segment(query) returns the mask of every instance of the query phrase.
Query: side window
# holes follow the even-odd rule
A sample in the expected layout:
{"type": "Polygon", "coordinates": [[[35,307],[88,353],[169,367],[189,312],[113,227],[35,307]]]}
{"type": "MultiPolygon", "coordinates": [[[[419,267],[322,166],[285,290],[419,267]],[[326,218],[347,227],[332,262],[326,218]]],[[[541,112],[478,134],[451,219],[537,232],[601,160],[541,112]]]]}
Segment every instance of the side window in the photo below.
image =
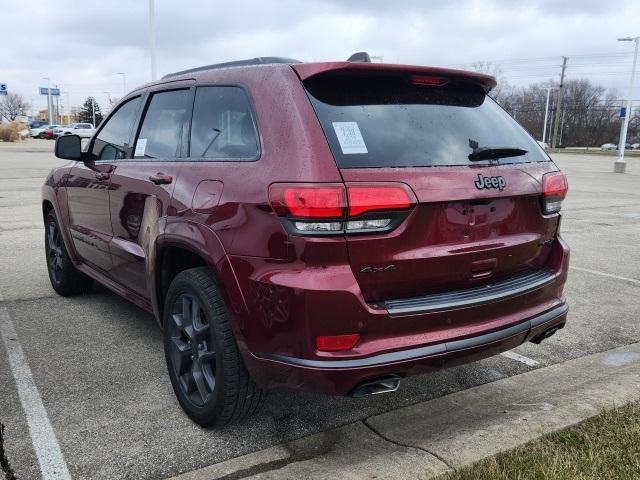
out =
{"type": "Polygon", "coordinates": [[[97,136],[91,151],[94,159],[101,160],[117,160],[125,158],[132,127],[134,123],[140,102],[140,97],[136,97],[119,106],[117,110],[109,119],[97,136]]]}
{"type": "Polygon", "coordinates": [[[190,144],[190,158],[254,160],[259,156],[259,147],[256,129],[248,99],[245,91],[239,87],[227,86],[199,87],[196,91],[191,129],[190,144]]]}
{"type": "Polygon", "coordinates": [[[159,158],[171,158],[179,156],[185,117],[188,109],[188,102],[190,95],[189,90],[174,90],[154,94],[151,98],[136,142],[135,157],[159,158]]]}

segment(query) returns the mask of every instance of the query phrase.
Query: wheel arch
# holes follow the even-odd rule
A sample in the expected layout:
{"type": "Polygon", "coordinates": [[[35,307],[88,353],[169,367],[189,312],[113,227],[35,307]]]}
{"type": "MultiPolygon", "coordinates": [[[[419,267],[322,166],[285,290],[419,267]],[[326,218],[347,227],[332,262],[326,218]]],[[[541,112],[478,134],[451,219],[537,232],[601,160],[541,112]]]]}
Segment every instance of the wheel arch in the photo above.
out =
{"type": "Polygon", "coordinates": [[[43,220],[44,221],[51,210],[55,210],[53,203],[49,200],[45,198],[42,202],[42,206],[43,220]]]}
{"type": "Polygon", "coordinates": [[[163,321],[163,311],[166,294],[173,279],[181,272],[188,269],[198,267],[212,267],[205,257],[195,251],[190,246],[183,244],[171,243],[167,243],[158,250],[156,255],[153,276],[155,281],[154,290],[155,301],[158,311],[157,320],[161,325],[163,321]]]}
{"type": "MultiPolygon", "coordinates": [[[[154,282],[150,291],[153,296],[152,303],[157,322],[162,326],[164,303],[169,286],[175,276],[186,269],[205,266],[209,268],[228,307],[236,320],[243,319],[247,311],[245,301],[235,274],[223,248],[216,235],[209,227],[199,224],[180,227],[176,232],[176,224],[171,227],[172,232],[164,234],[158,239],[154,258],[151,266],[153,270],[148,277],[154,282]],[[181,228],[188,228],[188,236],[184,235],[181,228]],[[199,235],[194,235],[195,231],[199,231],[199,235]]],[[[235,332],[239,334],[237,322],[232,322],[235,332]]]]}
{"type": "Polygon", "coordinates": [[[53,211],[58,221],[62,235],[63,240],[68,253],[74,265],[80,264],[80,260],[72,241],[68,228],[68,213],[66,210],[66,199],[64,189],[55,189],[52,185],[53,179],[48,178],[47,183],[43,186],[41,204],[43,224],[46,222],[47,215],[53,211]],[[62,192],[63,198],[58,197],[62,192]]]}

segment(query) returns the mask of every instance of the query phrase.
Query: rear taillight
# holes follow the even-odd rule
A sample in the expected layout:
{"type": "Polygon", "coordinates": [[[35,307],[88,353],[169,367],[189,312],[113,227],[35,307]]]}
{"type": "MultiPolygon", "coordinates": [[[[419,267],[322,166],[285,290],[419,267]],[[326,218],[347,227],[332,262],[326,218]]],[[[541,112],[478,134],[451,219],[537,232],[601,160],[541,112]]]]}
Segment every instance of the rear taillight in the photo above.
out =
{"type": "Polygon", "coordinates": [[[273,184],[269,191],[270,202],[275,212],[281,217],[289,232],[304,235],[356,233],[372,233],[390,230],[397,226],[416,203],[415,195],[407,185],[399,183],[375,183],[371,184],[351,183],[346,185],[342,184],[273,184]]]}
{"type": "Polygon", "coordinates": [[[558,171],[544,174],[542,181],[542,209],[545,214],[552,214],[560,211],[563,201],[566,196],[568,189],[568,184],[566,176],[562,172],[558,171]]]}
{"type": "Polygon", "coordinates": [[[412,206],[413,200],[405,187],[393,185],[358,185],[350,184],[348,187],[349,217],[354,217],[369,212],[374,211],[405,210],[412,206]]]}
{"type": "Polygon", "coordinates": [[[272,204],[276,210],[280,209],[282,213],[298,218],[312,219],[319,218],[323,219],[334,218],[341,218],[345,215],[346,202],[346,198],[344,186],[340,184],[336,185],[313,185],[275,185],[271,190],[271,200],[272,204]]]}

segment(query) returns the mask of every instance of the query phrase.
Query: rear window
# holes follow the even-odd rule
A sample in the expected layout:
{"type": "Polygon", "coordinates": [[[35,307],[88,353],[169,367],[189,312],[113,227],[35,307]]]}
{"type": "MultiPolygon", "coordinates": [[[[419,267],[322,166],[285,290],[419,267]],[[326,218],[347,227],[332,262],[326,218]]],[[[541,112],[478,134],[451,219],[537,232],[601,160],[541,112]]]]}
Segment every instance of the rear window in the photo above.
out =
{"type": "Polygon", "coordinates": [[[258,138],[247,95],[242,88],[231,86],[212,86],[210,87],[199,87],[196,92],[191,128],[190,143],[190,157],[215,160],[255,160],[259,154],[258,138]]]}
{"type": "Polygon", "coordinates": [[[526,155],[500,158],[497,163],[511,163],[550,161],[546,155],[524,129],[486,95],[481,87],[474,84],[452,81],[442,86],[414,85],[404,77],[369,76],[337,76],[315,77],[304,83],[339,168],[450,166],[488,163],[488,160],[471,162],[468,157],[477,147],[511,147],[526,150],[526,155]]]}

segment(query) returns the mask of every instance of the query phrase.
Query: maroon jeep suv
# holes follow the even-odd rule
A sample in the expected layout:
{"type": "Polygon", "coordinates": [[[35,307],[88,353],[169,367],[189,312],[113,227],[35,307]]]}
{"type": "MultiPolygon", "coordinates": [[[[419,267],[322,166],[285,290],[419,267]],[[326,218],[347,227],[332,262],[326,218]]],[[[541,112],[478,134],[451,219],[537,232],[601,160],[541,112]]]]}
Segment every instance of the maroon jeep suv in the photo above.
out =
{"type": "Polygon", "coordinates": [[[56,156],[73,161],[51,172],[42,190],[48,272],[53,288],[63,296],[85,293],[94,280],[154,314],[163,331],[168,373],[181,407],[200,426],[218,426],[250,416],[260,405],[268,388],[284,387],[357,397],[397,390],[401,378],[491,356],[529,341],[538,343],[564,326],[568,309],[563,292],[570,252],[559,233],[561,205],[568,188],[566,178],[536,142],[487,95],[496,82],[489,76],[465,71],[366,62],[305,63],[274,57],[207,66],[172,74],[132,91],[113,109],[84,150],[77,135],[57,139],[56,156]]]}

